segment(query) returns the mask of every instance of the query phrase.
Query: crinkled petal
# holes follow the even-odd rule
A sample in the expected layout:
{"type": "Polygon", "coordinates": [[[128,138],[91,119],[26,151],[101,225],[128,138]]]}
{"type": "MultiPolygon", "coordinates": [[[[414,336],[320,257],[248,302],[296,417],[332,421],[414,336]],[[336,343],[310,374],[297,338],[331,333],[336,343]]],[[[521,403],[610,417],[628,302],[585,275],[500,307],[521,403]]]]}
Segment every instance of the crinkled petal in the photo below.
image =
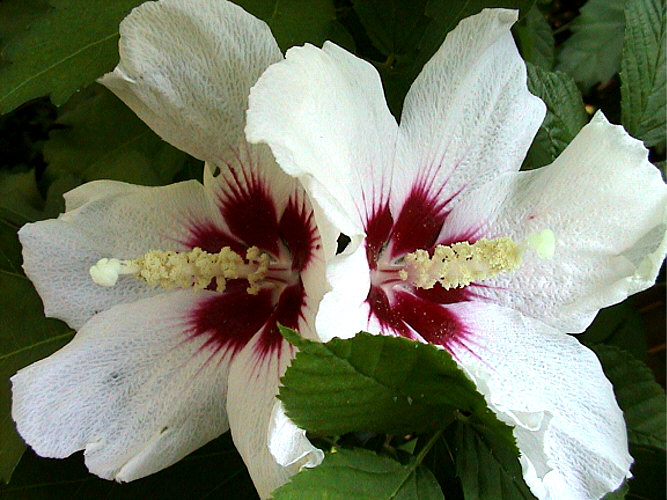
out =
{"type": "Polygon", "coordinates": [[[397,126],[386,105],[379,75],[372,66],[328,41],[321,50],[311,45],[289,49],[286,60],[270,67],[262,76],[251,92],[246,133],[250,142],[264,142],[268,143],[280,165],[287,173],[300,179],[308,191],[314,203],[321,206],[322,212],[338,229],[352,238],[352,246],[359,244],[364,228],[364,223],[375,206],[386,200],[390,185],[397,126]]]}
{"type": "Polygon", "coordinates": [[[189,336],[188,315],[200,300],[215,292],[185,290],[172,292],[115,307],[97,315],[87,322],[70,343],[56,353],[21,370],[12,378],[13,394],[12,416],[22,437],[41,456],[63,458],[79,450],[85,450],[85,460],[90,471],[103,478],[130,481],[153,473],[169,466],[227,430],[228,424],[225,409],[227,387],[228,359],[218,355],[205,345],[206,338],[189,336]]]}
{"type": "Polygon", "coordinates": [[[136,8],[120,25],[120,62],[114,71],[99,80],[125,102],[131,109],[166,141],[200,159],[211,161],[223,154],[228,144],[235,145],[242,141],[249,90],[260,75],[269,65],[281,59],[282,55],[267,25],[230,2],[223,0],[162,0],[158,2],[147,2],[136,8]]]}
{"type": "Polygon", "coordinates": [[[320,303],[315,322],[318,338],[325,343],[335,337],[342,338],[351,338],[362,330],[368,331],[369,309],[365,301],[370,288],[370,272],[366,256],[365,246],[360,246],[351,254],[346,253],[338,255],[327,262],[326,271],[327,282],[331,285],[331,290],[326,293],[320,303]]]}
{"type": "Polygon", "coordinates": [[[406,96],[399,132],[399,149],[412,149],[414,161],[394,167],[393,202],[392,211],[396,213],[410,188],[416,183],[426,185],[430,193],[439,193],[440,199],[448,199],[461,190],[470,188],[507,171],[518,170],[545,114],[545,104],[527,90],[525,64],[519,54],[510,30],[518,15],[517,11],[501,9],[485,9],[480,13],[465,19],[448,34],[444,43],[423,69],[406,96]]]}
{"type": "Polygon", "coordinates": [[[486,303],[470,302],[448,306],[466,326],[466,334],[450,346],[453,355],[501,419],[514,427],[525,480],[539,499],[562,500],[596,499],[618,488],[624,479],[631,476],[629,470],[632,460],[628,452],[625,423],[612,389],[594,353],[579,343],[576,339],[513,310],[486,303]]]}
{"type": "Polygon", "coordinates": [[[69,191],[63,195],[65,202],[65,208],[66,212],[72,211],[87,203],[98,199],[136,192],[141,192],[144,187],[119,181],[109,180],[96,180],[81,185],[69,191]]]}
{"type": "Polygon", "coordinates": [[[277,401],[274,405],[270,419],[269,434],[269,448],[272,455],[280,465],[287,468],[290,473],[295,474],[305,467],[307,468],[314,467],[320,464],[324,457],[324,453],[310,443],[306,436],[306,431],[297,427],[287,416],[281,403],[277,401]]]}
{"type": "Polygon", "coordinates": [[[460,203],[446,220],[440,239],[448,240],[469,228],[476,228],[476,236],[497,237],[507,235],[519,242],[531,233],[549,229],[556,234],[555,256],[551,259],[539,259],[533,251],[527,251],[521,268],[515,272],[501,275],[474,288],[475,293],[539,319],[558,329],[570,332],[581,332],[589,325],[600,308],[622,301],[629,295],[649,287],[654,283],[667,248],[667,188],[656,168],[649,163],[647,153],[641,142],[632,138],[619,126],[612,125],[599,112],[552,165],[528,172],[509,174],[489,183],[460,203]]]}
{"type": "Polygon", "coordinates": [[[189,250],[187,243],[191,237],[192,228],[198,223],[220,224],[220,215],[207,190],[194,180],[163,187],[143,187],[103,182],[74,189],[73,205],[84,204],[58,218],[25,225],[18,233],[23,247],[24,269],[43,300],[46,315],[64,320],[77,330],[93,315],[119,303],[127,303],[161,292],[130,275],[122,276],[114,287],[102,287],[92,281],[88,270],[101,258],[134,259],[151,250],[189,250]]]}
{"type": "Polygon", "coordinates": [[[297,438],[300,451],[292,449],[290,456],[300,455],[303,462],[318,463],[321,451],[311,446],[306,438],[298,439],[299,430],[296,426],[283,429],[288,433],[279,437],[274,435],[270,437],[270,430],[276,428],[271,419],[278,392],[279,380],[291,359],[293,348],[284,340],[281,347],[268,356],[261,356],[258,343],[251,342],[234,358],[229,375],[229,394],[227,406],[232,437],[237,448],[247,466],[260,498],[268,498],[273,490],[285,483],[295,471],[293,466],[287,467],[281,465],[271,453],[269,446],[270,442],[279,448],[286,446],[289,441],[297,438]]]}

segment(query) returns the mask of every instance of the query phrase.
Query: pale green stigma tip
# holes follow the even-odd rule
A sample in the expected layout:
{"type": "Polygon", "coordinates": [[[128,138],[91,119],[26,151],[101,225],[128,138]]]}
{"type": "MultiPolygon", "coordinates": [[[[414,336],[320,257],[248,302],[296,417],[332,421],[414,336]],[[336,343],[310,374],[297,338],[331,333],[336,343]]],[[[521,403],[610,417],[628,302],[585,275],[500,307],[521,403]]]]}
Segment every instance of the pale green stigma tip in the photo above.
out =
{"type": "Polygon", "coordinates": [[[556,239],[554,232],[548,229],[545,229],[539,232],[530,234],[526,239],[527,246],[534,249],[540,258],[547,259],[552,259],[555,253],[556,239]]]}

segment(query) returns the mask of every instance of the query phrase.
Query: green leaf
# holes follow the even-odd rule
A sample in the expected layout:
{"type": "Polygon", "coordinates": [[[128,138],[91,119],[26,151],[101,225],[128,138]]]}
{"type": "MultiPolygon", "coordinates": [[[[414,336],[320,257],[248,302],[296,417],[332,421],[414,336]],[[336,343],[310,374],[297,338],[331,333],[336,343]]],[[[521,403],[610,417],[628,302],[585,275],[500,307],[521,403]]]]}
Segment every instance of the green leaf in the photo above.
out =
{"type": "Polygon", "coordinates": [[[13,173],[5,171],[0,171],[0,218],[18,227],[27,222],[42,218],[43,201],[37,186],[34,170],[23,172],[17,172],[13,173]]]}
{"type": "Polygon", "coordinates": [[[667,179],[667,160],[663,160],[656,163],[656,167],[658,168],[662,175],[663,180],[667,179]]]}
{"type": "Polygon", "coordinates": [[[593,322],[584,333],[576,336],[579,341],[589,347],[599,344],[611,345],[626,351],[641,361],[647,361],[647,343],[644,323],[641,316],[628,300],[624,302],[601,310],[593,322]]]}
{"type": "Polygon", "coordinates": [[[109,91],[99,85],[94,85],[67,103],[57,121],[66,128],[53,130],[44,146],[44,155],[49,165],[46,175],[57,178],[65,174],[73,174],[86,181],[103,178],[119,180],[136,184],[153,185],[166,184],[172,181],[176,173],[184,167],[187,155],[166,143],[150,129],[126,106],[109,91]]]}
{"type": "Polygon", "coordinates": [[[370,499],[403,500],[439,500],[444,498],[437,481],[429,470],[419,464],[414,457],[405,465],[386,457],[380,456],[371,451],[362,449],[349,450],[341,449],[327,456],[320,466],[312,469],[305,469],[298,474],[287,484],[274,491],[273,496],[274,500],[365,500],[370,499]]]}
{"type": "Polygon", "coordinates": [[[446,495],[447,498],[463,498],[461,482],[457,475],[456,470],[455,458],[453,451],[454,446],[448,443],[454,443],[455,437],[455,432],[458,428],[458,425],[452,425],[446,429],[440,437],[434,444],[431,450],[425,458],[423,464],[434,474],[446,495]]]}
{"type": "Polygon", "coordinates": [[[269,25],[274,36],[283,51],[294,45],[300,45],[306,42],[321,45],[333,33],[339,32],[342,27],[335,22],[336,18],[334,5],[332,0],[237,0],[236,2],[250,13],[263,20],[269,25]]]}
{"type": "Polygon", "coordinates": [[[4,48],[2,57],[11,63],[0,69],[0,112],[4,113],[35,97],[50,95],[53,104],[61,105],[77,90],[87,85],[114,67],[118,60],[117,44],[119,23],[134,6],[140,4],[143,0],[116,0],[112,2],[101,0],[50,0],[51,9],[36,20],[20,34],[16,33],[4,48]]]}
{"type": "Polygon", "coordinates": [[[42,15],[48,11],[49,7],[46,0],[3,0],[0,4],[0,42],[4,45],[12,39],[28,29],[30,25],[42,15]]]}
{"type": "Polygon", "coordinates": [[[64,210],[64,204],[62,198],[62,193],[74,187],[79,181],[68,178],[61,178],[54,182],[47,191],[47,199],[43,200],[37,186],[34,169],[30,171],[13,173],[0,172],[0,269],[15,274],[23,274],[21,252],[21,247],[17,235],[18,229],[27,222],[55,216],[64,210]]]}
{"type": "Polygon", "coordinates": [[[649,147],[665,143],[666,125],[665,107],[666,101],[666,85],[667,72],[665,61],[666,4],[664,0],[628,0],[625,11],[626,23],[623,46],[623,58],[621,62],[621,94],[622,122],[629,133],[642,140],[649,147]]]}
{"type": "Polygon", "coordinates": [[[419,0],[412,2],[401,2],[397,0],[386,2],[379,0],[355,0],[353,3],[355,11],[373,44],[386,59],[385,61],[376,61],[376,67],[382,78],[388,105],[394,116],[400,116],[404,98],[410,86],[427,60],[432,56],[444,39],[445,34],[435,30],[427,32],[428,27],[435,22],[424,14],[429,0],[419,0]]]}
{"type": "MultiPolygon", "coordinates": [[[[374,36],[379,50],[393,48],[398,51],[382,53],[388,57],[386,61],[376,62],[376,66],[381,75],[389,108],[396,117],[400,116],[405,95],[424,65],[441,46],[447,34],[464,18],[478,13],[486,7],[500,7],[520,9],[524,15],[534,3],[534,0],[469,0],[457,3],[446,0],[427,0],[422,16],[418,8],[424,5],[423,1],[416,2],[408,7],[395,4],[394,12],[384,13],[379,20],[366,15],[366,26],[370,35],[374,36]],[[401,18],[401,13],[412,12],[413,19],[401,18]]],[[[370,5],[384,5],[377,1],[370,5]]]]}
{"type": "Polygon", "coordinates": [[[353,0],[353,6],[370,39],[378,50],[387,56],[392,55],[404,54],[412,51],[423,35],[424,29],[424,23],[428,20],[424,14],[428,0],[417,0],[410,2],[406,2],[398,0],[353,0]]]}
{"type": "Polygon", "coordinates": [[[381,432],[395,434],[432,431],[444,428],[452,422],[459,410],[473,414],[495,431],[502,433],[507,429],[486,406],[485,400],[447,352],[432,345],[419,343],[405,339],[360,333],[350,340],[335,339],[325,344],[309,341],[284,328],[282,334],[300,350],[283,377],[279,395],[285,406],[286,412],[299,426],[309,431],[325,435],[334,435],[357,431],[381,432]]]}
{"type": "Polygon", "coordinates": [[[629,484],[626,480],[617,490],[606,494],[603,498],[603,500],[624,500],[630,488],[629,484]]]}
{"type": "Polygon", "coordinates": [[[0,270],[16,274],[22,274],[21,263],[22,263],[21,252],[21,247],[16,234],[18,228],[0,217],[0,270]]]}
{"type": "Polygon", "coordinates": [[[478,13],[485,8],[497,8],[518,9],[523,17],[535,4],[535,0],[468,0],[464,2],[452,2],[448,0],[429,0],[426,11],[426,15],[436,20],[440,26],[447,33],[453,29],[463,19],[478,13]]]}
{"type": "Polygon", "coordinates": [[[460,478],[466,500],[509,499],[530,499],[534,498],[524,481],[522,475],[521,467],[518,460],[518,451],[515,446],[508,446],[507,440],[499,439],[498,435],[483,424],[471,420],[467,422],[461,422],[457,424],[455,458],[456,462],[457,474],[460,478]]]}
{"type": "Polygon", "coordinates": [[[142,479],[122,484],[98,478],[86,470],[82,454],[78,453],[69,458],[60,460],[49,460],[37,457],[30,451],[26,452],[18,467],[10,484],[6,486],[0,486],[0,500],[88,500],[93,499],[116,500],[134,500],[213,499],[257,500],[257,495],[241,458],[236,451],[228,432],[167,469],[142,479]]]}
{"type": "Polygon", "coordinates": [[[641,362],[628,353],[612,346],[599,345],[592,348],[599,357],[606,375],[613,385],[619,406],[623,410],[627,427],[629,441],[634,444],[656,447],[664,450],[667,437],[666,427],[667,417],[667,403],[665,397],[665,392],[655,380],[649,368],[641,362]]]}
{"type": "Polygon", "coordinates": [[[82,181],[79,177],[65,174],[52,181],[48,188],[46,198],[44,202],[44,211],[43,218],[54,218],[65,211],[65,204],[63,194],[80,185],[82,181]]]}
{"type": "Polygon", "coordinates": [[[630,453],[635,461],[632,467],[631,471],[634,477],[630,480],[630,490],[627,496],[628,500],[644,500],[661,499],[665,498],[665,492],[667,484],[666,477],[667,466],[666,461],[666,455],[664,449],[660,449],[656,448],[631,444],[630,449],[630,453]]]}
{"type": "Polygon", "coordinates": [[[44,318],[41,300],[28,280],[24,276],[0,270],[0,288],[3,292],[0,296],[0,434],[0,479],[8,482],[13,470],[25,449],[23,442],[16,432],[10,415],[11,405],[11,396],[9,378],[20,369],[37,360],[49,355],[67,342],[74,335],[65,324],[56,320],[44,318]]]}
{"type": "Polygon", "coordinates": [[[572,35],[562,44],[556,69],[567,73],[573,77],[577,82],[589,87],[599,82],[606,82],[619,70],[623,40],[623,31],[625,23],[623,11],[625,0],[589,0],[581,9],[581,13],[570,25],[572,35]]]}
{"type": "Polygon", "coordinates": [[[547,113],[524,162],[523,169],[540,167],[550,163],[560,154],[587,122],[587,117],[581,95],[575,83],[568,75],[558,72],[551,72],[527,62],[528,76],[528,87],[530,92],[541,98],[547,106],[547,113]]]}
{"type": "Polygon", "coordinates": [[[48,188],[46,201],[44,200],[38,188],[34,170],[12,173],[0,170],[0,220],[6,224],[17,229],[25,223],[57,216],[65,208],[62,199],[62,194],[78,184],[80,180],[66,177],[57,180],[48,188]]]}
{"type": "Polygon", "coordinates": [[[518,43],[524,60],[548,70],[551,70],[554,64],[555,56],[555,43],[551,28],[544,15],[536,6],[533,6],[522,20],[514,26],[513,31],[518,39],[518,43]]]}

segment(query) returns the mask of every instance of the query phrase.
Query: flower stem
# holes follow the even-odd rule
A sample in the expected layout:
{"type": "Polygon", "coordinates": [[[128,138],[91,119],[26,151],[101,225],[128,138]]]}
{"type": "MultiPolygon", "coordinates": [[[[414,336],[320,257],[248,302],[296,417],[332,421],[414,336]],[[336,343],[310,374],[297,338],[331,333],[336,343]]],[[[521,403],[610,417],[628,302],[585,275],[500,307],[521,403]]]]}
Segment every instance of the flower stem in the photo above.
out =
{"type": "Polygon", "coordinates": [[[434,433],[424,447],[419,452],[415,459],[415,464],[416,466],[420,465],[428,453],[443,433],[443,428],[434,433]]]}

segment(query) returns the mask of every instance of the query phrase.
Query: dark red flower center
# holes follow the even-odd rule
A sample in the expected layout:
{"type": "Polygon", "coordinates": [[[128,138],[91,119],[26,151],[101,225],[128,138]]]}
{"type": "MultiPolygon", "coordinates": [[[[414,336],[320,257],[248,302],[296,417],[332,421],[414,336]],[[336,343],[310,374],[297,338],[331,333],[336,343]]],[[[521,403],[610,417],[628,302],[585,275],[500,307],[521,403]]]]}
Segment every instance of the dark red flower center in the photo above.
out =
{"type": "Polygon", "coordinates": [[[464,288],[446,290],[439,284],[428,290],[416,287],[401,279],[398,272],[404,267],[403,260],[406,254],[422,249],[431,252],[436,244],[449,244],[467,239],[463,237],[448,242],[437,242],[438,237],[448,214],[447,204],[428,194],[422,186],[418,185],[410,192],[395,221],[387,204],[374,209],[366,224],[366,253],[371,273],[371,287],[366,301],[369,307],[369,321],[374,318],[386,333],[428,342],[446,347],[465,331],[459,319],[443,305],[469,300],[472,295],[464,288]]]}
{"type": "Polygon", "coordinates": [[[229,229],[218,228],[213,222],[193,223],[190,229],[190,238],[185,243],[189,248],[199,247],[211,253],[218,252],[223,246],[228,246],[240,255],[245,255],[246,249],[254,245],[271,257],[271,263],[259,293],[252,295],[247,293],[248,282],[244,280],[228,280],[226,291],[211,296],[200,302],[187,319],[190,337],[206,336],[205,347],[232,356],[256,337],[255,348],[260,359],[269,354],[280,354],[284,344],[278,329],[278,323],[297,330],[306,304],[306,293],[301,276],[302,271],[308,266],[320,244],[311,210],[300,193],[294,193],[280,214],[277,209],[275,200],[270,196],[269,186],[258,175],[229,168],[228,175],[229,186],[219,196],[219,209],[229,229]]]}

